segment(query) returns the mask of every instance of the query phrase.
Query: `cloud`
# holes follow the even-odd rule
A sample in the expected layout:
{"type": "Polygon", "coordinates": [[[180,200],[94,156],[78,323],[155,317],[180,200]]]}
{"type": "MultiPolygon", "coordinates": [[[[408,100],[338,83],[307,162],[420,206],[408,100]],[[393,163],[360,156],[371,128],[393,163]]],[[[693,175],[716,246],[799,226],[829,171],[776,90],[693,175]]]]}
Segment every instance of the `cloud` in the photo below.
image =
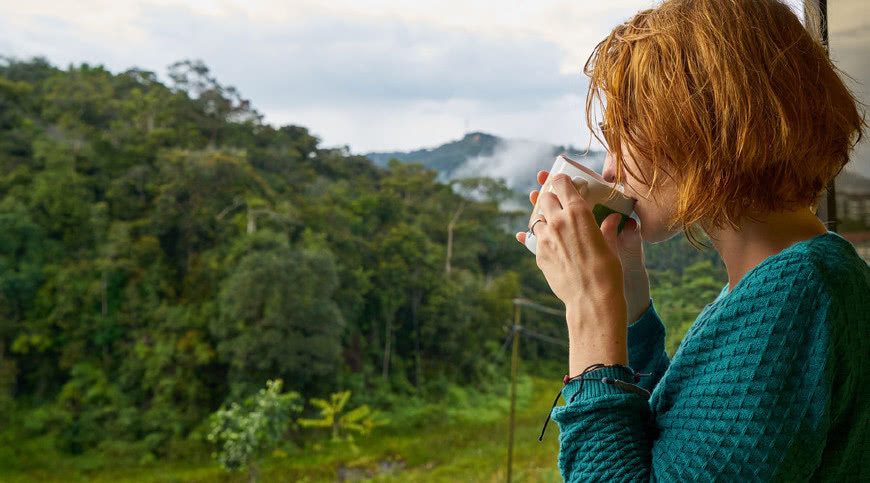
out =
{"type": "Polygon", "coordinates": [[[579,76],[559,74],[559,64],[565,53],[554,43],[535,39],[491,38],[470,31],[439,28],[426,24],[411,24],[389,19],[360,20],[346,17],[318,15],[287,24],[256,24],[246,17],[197,16],[185,7],[150,7],[135,24],[150,34],[156,49],[185,56],[197,55],[244,89],[252,98],[263,97],[273,102],[293,105],[351,103],[376,105],[421,100],[471,99],[492,102],[524,104],[555,98],[579,89],[583,83],[579,76]]]}
{"type": "Polygon", "coordinates": [[[465,127],[511,137],[521,136],[563,144],[584,142],[579,116],[565,111],[581,105],[575,100],[586,93],[585,77],[560,72],[566,53],[556,42],[539,37],[518,35],[439,24],[424,16],[416,20],[404,14],[356,15],[351,9],[342,11],[310,8],[302,15],[281,14],[283,21],[265,21],[262,9],[253,13],[231,6],[217,12],[205,12],[186,6],[143,5],[114,13],[126,19],[119,25],[76,17],[72,12],[64,14],[69,21],[38,12],[0,21],[6,40],[0,39],[0,49],[15,56],[44,55],[59,65],[83,62],[103,64],[116,72],[134,66],[157,72],[164,80],[167,65],[183,58],[202,58],[222,83],[235,86],[265,115],[268,122],[301,124],[309,127],[329,145],[349,144],[356,153],[382,149],[403,149],[438,144],[463,135],[465,127]]]}

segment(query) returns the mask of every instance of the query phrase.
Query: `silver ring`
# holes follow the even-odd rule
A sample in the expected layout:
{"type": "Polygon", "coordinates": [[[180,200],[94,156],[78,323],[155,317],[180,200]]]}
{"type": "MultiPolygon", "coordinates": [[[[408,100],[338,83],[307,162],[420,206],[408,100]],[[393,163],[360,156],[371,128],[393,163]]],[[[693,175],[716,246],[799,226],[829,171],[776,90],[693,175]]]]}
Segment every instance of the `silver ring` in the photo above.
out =
{"type": "Polygon", "coordinates": [[[540,217],[532,223],[533,224],[529,227],[529,231],[531,234],[536,236],[534,233],[533,229],[536,223],[541,222],[539,221],[544,221],[546,220],[542,217],[540,217]]]}

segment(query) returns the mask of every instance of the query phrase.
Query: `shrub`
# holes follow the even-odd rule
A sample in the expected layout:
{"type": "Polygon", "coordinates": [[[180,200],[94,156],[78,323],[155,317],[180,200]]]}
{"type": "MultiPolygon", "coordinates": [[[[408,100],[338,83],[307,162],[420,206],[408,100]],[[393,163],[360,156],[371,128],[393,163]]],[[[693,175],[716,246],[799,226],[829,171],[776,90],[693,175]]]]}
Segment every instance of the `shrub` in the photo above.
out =
{"type": "Polygon", "coordinates": [[[291,414],[302,410],[301,398],[297,392],[281,393],[282,380],[268,380],[267,386],[252,397],[245,400],[243,404],[233,403],[226,409],[222,408],[210,416],[210,431],[206,439],[218,445],[218,451],[213,455],[224,469],[231,471],[247,468],[250,481],[256,481],[258,473],[256,460],[267,452],[274,449],[293,420],[291,414]]]}

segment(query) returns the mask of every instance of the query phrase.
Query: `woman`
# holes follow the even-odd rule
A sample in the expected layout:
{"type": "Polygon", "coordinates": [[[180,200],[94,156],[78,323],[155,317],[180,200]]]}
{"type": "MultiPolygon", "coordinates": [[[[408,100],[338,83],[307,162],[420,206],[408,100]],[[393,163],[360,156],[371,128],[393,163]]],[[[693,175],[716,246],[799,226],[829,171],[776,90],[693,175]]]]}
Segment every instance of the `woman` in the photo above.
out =
{"type": "Polygon", "coordinates": [[[555,294],[565,303],[570,346],[568,375],[562,394],[566,402],[551,412],[560,429],[559,467],[566,481],[692,481],[817,480],[870,481],[870,376],[870,269],[846,240],[826,228],[813,213],[825,187],[844,167],[865,126],[854,100],[820,46],[785,4],[772,0],[670,0],[619,25],[596,48],[584,69],[591,79],[586,118],[591,128],[596,106],[603,115],[603,140],[608,152],[602,176],[623,186],[635,200],[640,225],[630,219],[617,237],[618,215],[611,215],[598,228],[587,205],[565,174],[553,178],[554,193],[541,194],[542,218],[532,223],[537,240],[537,263],[555,294]],[[664,327],[650,298],[640,239],[656,243],[670,238],[682,230],[694,245],[698,229],[704,231],[723,260],[730,279],[717,298],[703,309],[671,361],[664,350],[664,327]]]}

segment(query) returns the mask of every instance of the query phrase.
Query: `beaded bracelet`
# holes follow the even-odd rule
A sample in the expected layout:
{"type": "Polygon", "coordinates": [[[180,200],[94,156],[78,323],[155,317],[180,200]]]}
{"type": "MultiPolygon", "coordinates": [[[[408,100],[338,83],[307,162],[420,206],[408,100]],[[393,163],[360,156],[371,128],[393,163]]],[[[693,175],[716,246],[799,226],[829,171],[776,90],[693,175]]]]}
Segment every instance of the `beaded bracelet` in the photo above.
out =
{"type": "Polygon", "coordinates": [[[570,382],[576,380],[580,380],[580,387],[568,403],[570,404],[582,391],[584,381],[596,381],[613,385],[623,390],[637,394],[648,400],[650,397],[650,392],[638,386],[616,379],[608,377],[596,378],[591,378],[583,377],[589,372],[606,367],[616,367],[627,370],[632,376],[635,382],[639,382],[640,377],[651,376],[651,373],[643,374],[635,371],[627,365],[617,364],[606,365],[599,362],[588,367],[580,374],[570,379],[566,373],[563,379],[563,387],[558,393],[555,399],[542,429],[539,439],[541,442],[548,423],[551,418],[551,414],[557,403],[566,385],[570,382]]]}

